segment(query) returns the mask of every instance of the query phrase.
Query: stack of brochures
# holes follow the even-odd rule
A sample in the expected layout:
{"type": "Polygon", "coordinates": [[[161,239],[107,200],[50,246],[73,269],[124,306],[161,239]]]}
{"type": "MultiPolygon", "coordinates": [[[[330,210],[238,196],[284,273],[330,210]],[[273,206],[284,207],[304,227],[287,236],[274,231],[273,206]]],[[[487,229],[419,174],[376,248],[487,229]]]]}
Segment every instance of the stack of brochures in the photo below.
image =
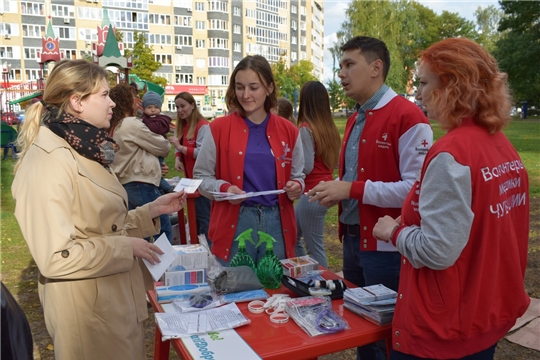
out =
{"type": "Polygon", "coordinates": [[[397,293],[381,284],[359,288],[347,288],[344,293],[344,307],[354,313],[378,325],[383,325],[391,323],[395,308],[397,293]]]}

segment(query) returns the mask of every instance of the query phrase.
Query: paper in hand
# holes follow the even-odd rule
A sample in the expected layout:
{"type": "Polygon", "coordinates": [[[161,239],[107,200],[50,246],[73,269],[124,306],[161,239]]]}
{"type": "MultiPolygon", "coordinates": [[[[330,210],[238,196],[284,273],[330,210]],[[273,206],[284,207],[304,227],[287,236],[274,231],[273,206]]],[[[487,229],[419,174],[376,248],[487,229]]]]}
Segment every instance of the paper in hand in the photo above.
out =
{"type": "Polygon", "coordinates": [[[156,253],[161,262],[153,265],[145,259],[142,260],[146,265],[154,280],[154,281],[158,281],[172,263],[176,258],[178,254],[172,246],[164,233],[153,244],[157,246],[165,253],[161,255],[156,253]]]}
{"type": "Polygon", "coordinates": [[[182,178],[175,188],[174,189],[175,192],[179,192],[179,191],[183,190],[188,194],[194,193],[202,182],[202,179],[196,179],[182,178]]]}

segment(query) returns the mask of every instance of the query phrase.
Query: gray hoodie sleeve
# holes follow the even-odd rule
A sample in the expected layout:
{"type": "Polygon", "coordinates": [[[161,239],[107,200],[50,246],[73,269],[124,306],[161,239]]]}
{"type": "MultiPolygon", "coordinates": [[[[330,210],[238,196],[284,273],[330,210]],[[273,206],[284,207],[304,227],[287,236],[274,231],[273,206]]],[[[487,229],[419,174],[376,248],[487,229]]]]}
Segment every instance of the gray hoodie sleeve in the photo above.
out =
{"type": "Polygon", "coordinates": [[[300,132],[299,134],[293,150],[292,159],[291,180],[298,181],[301,185],[301,189],[302,187],[301,193],[305,192],[305,181],[304,183],[305,174],[303,173],[304,165],[304,156],[300,132]]]}
{"type": "Polygon", "coordinates": [[[411,226],[404,229],[400,232],[397,241],[397,247],[400,253],[404,255],[415,268],[427,267],[436,270],[443,270],[453,265],[460,255],[468,241],[474,217],[471,207],[472,197],[471,172],[469,167],[459,164],[450,153],[441,153],[431,160],[428,166],[421,185],[419,200],[419,210],[421,218],[421,226],[411,226]]]}
{"type": "Polygon", "coordinates": [[[301,127],[299,131],[300,131],[300,135],[302,143],[304,156],[304,169],[303,171],[305,175],[310,174],[313,169],[314,165],[315,149],[313,136],[312,132],[309,128],[305,127],[301,127]]]}
{"type": "Polygon", "coordinates": [[[219,180],[215,178],[216,160],[216,148],[214,139],[211,131],[207,131],[202,141],[201,147],[195,162],[194,171],[194,179],[204,179],[198,189],[202,195],[212,200],[215,198],[208,192],[218,192],[222,184],[227,182],[223,180],[219,180]]]}
{"type": "Polygon", "coordinates": [[[206,133],[209,132],[209,125],[204,125],[202,126],[201,126],[197,134],[196,145],[196,147],[194,151],[193,156],[196,159],[198,156],[198,154],[202,145],[203,140],[206,133]]]}

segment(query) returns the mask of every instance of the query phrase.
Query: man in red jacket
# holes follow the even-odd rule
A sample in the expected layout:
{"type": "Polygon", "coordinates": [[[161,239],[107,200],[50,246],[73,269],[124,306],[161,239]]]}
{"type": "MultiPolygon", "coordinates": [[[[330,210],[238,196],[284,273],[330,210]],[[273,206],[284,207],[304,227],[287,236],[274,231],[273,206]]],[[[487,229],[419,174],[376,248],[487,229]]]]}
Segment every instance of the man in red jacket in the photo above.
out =
{"type": "MultiPolygon", "coordinates": [[[[377,239],[372,235],[373,228],[379,217],[389,215],[395,218],[399,216],[401,207],[406,196],[420,170],[426,154],[432,143],[433,135],[428,119],[415,104],[400,96],[385,84],[390,65],[389,51],[383,42],[374,38],[357,36],[343,45],[339,76],[346,95],[357,101],[354,114],[348,119],[342,144],[339,166],[339,181],[323,182],[307,193],[313,197],[310,201],[318,201],[321,205],[330,207],[339,204],[339,236],[343,243],[343,273],[345,278],[358,286],[382,284],[397,291],[399,279],[400,255],[393,245],[377,239]]],[[[358,348],[358,360],[383,359],[383,354],[375,345],[358,348]]]]}

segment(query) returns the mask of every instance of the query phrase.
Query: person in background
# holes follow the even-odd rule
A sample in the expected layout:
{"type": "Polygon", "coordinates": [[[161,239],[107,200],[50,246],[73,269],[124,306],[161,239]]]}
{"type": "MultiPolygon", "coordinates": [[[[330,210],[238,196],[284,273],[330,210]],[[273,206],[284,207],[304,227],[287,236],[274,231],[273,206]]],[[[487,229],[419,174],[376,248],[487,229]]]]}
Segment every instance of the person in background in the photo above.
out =
{"type": "MultiPolygon", "coordinates": [[[[209,131],[208,122],[200,113],[194,98],[189,92],[182,92],[176,95],[175,100],[177,111],[177,120],[175,136],[169,139],[176,149],[175,154],[175,169],[180,172],[184,171],[184,176],[188,178],[193,178],[193,169],[201,147],[204,136],[209,131]]],[[[211,201],[203,195],[195,199],[195,204],[197,228],[197,234],[204,234],[208,240],[208,230],[210,219],[210,213],[211,201]]]]}
{"type": "MultiPolygon", "coordinates": [[[[308,81],[302,87],[300,93],[300,101],[298,123],[303,146],[305,183],[307,191],[323,181],[333,181],[333,170],[337,167],[341,142],[341,138],[331,113],[328,93],[324,85],[317,81],[308,81]]],[[[316,202],[310,203],[305,193],[296,204],[295,211],[298,232],[295,250],[296,256],[305,256],[305,251],[302,236],[308,251],[308,254],[326,268],[328,267],[324,241],[325,216],[328,208],[320,205],[316,202]]]]}
{"type": "MultiPolygon", "coordinates": [[[[143,95],[142,102],[142,106],[144,110],[142,117],[142,122],[153,132],[163,136],[166,140],[171,129],[171,118],[165,114],[161,114],[162,100],[161,96],[155,92],[149,91],[143,95]]],[[[171,192],[172,188],[168,182],[162,177],[160,181],[159,188],[162,194],[171,192]]],[[[164,164],[164,157],[158,157],[160,165],[164,164]]]]}
{"type": "Polygon", "coordinates": [[[293,111],[293,107],[290,101],[284,97],[280,97],[277,101],[277,107],[275,113],[276,113],[280,116],[292,122],[292,123],[296,125],[297,124],[297,120],[294,116],[293,111]]]}
{"type": "Polygon", "coordinates": [[[47,80],[42,102],[35,103],[26,111],[26,120],[19,134],[18,140],[22,151],[14,169],[15,174],[11,189],[15,204],[15,217],[39,271],[38,290],[47,329],[53,340],[55,358],[59,360],[84,359],[90,357],[103,360],[131,359],[140,360],[146,359],[143,322],[148,316],[145,290],[153,288],[151,277],[141,259],[145,259],[153,264],[159,261],[160,248],[142,239],[159,230],[159,216],[181,209],[185,202],[185,193],[168,194],[129,212],[127,195],[111,168],[118,146],[107,134],[115,103],[110,99],[106,70],[86,60],[65,60],[56,64],[47,80]]]}
{"type": "MultiPolygon", "coordinates": [[[[420,170],[426,154],[432,143],[433,134],[428,120],[418,107],[389,88],[385,83],[390,67],[390,55],[385,43],[372,37],[356,36],[343,45],[339,76],[346,95],[356,101],[355,112],[347,121],[340,154],[339,171],[339,181],[325,181],[309,191],[308,196],[313,196],[312,200],[329,207],[339,203],[339,236],[343,243],[343,277],[360,287],[380,284],[397,291],[399,281],[400,255],[394,246],[373,237],[372,230],[379,217],[386,215],[397,217],[406,196],[420,170]]],[[[359,359],[365,360],[385,358],[384,354],[377,346],[367,345],[358,349],[357,355],[359,359]]]]}
{"type": "MultiPolygon", "coordinates": [[[[113,111],[111,122],[113,126],[113,137],[120,147],[112,167],[120,182],[124,187],[128,195],[130,210],[151,202],[160,197],[161,193],[159,186],[162,176],[162,167],[158,161],[158,157],[166,157],[170,151],[171,146],[168,140],[162,136],[153,132],[139,119],[135,117],[137,105],[135,96],[131,86],[124,84],[119,84],[110,90],[110,98],[117,104],[113,111]]],[[[164,233],[171,242],[173,238],[170,214],[163,214],[160,218],[161,227],[159,232],[151,235],[160,235],[164,233]]]]}
{"type": "MultiPolygon", "coordinates": [[[[205,196],[213,200],[212,192],[224,192],[235,194],[273,190],[284,190],[284,193],[260,196],[237,200],[213,202],[210,219],[209,237],[212,242],[212,251],[223,265],[227,265],[238,249],[238,243],[233,241],[239,234],[248,229],[253,229],[252,237],[256,245],[259,239],[257,231],[262,231],[273,237],[276,241],[273,245],[274,253],[281,259],[293,257],[296,240],[296,227],[293,203],[302,193],[304,186],[302,169],[304,163],[301,143],[298,129],[290,122],[270,112],[277,102],[274,79],[270,65],[263,56],[248,56],[241,60],[232,73],[226,95],[227,108],[237,110],[231,114],[217,119],[210,123],[210,131],[206,134],[194,167],[194,178],[204,179],[198,190],[205,196]]],[[[256,262],[265,254],[265,246],[257,247],[250,243],[246,243],[247,251],[256,262]]]]}
{"type": "Polygon", "coordinates": [[[372,234],[379,239],[393,243],[403,256],[398,300],[393,321],[393,348],[391,359],[493,359],[496,344],[509,330],[529,306],[530,299],[524,288],[524,276],[527,261],[529,228],[529,188],[528,175],[518,154],[502,130],[510,121],[511,96],[508,89],[507,75],[500,72],[495,59],[480,45],[466,38],[450,38],[435,44],[422,53],[418,70],[419,86],[417,96],[427,111],[430,119],[435,119],[447,133],[437,140],[427,155],[420,175],[404,202],[400,218],[385,216],[379,219],[372,234]]]}

